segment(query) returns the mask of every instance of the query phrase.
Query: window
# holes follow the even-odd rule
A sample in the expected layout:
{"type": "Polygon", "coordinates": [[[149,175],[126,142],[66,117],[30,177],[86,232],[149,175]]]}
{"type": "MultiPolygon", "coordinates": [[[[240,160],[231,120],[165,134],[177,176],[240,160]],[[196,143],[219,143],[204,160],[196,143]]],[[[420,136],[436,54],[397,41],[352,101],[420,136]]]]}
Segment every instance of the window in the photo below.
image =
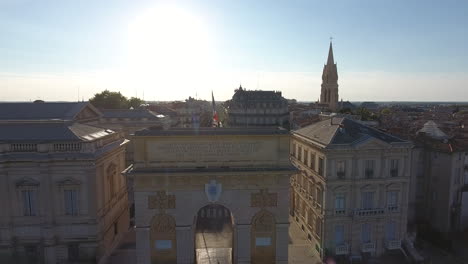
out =
{"type": "Polygon", "coordinates": [[[309,165],[308,161],[309,162],[308,156],[309,158],[308,153],[308,151],[306,150],[304,150],[304,163],[306,166],[310,166],[309,165]]]}
{"type": "Polygon", "coordinates": [[[22,190],[21,193],[22,193],[23,205],[23,215],[26,216],[34,216],[37,214],[36,209],[36,191],[34,190],[22,190]]]}
{"type": "Polygon", "coordinates": [[[338,246],[344,244],[344,225],[335,225],[335,244],[338,246]]]}
{"type": "Polygon", "coordinates": [[[68,260],[71,261],[78,261],[79,259],[79,244],[69,244],[68,247],[68,260]]]}
{"type": "Polygon", "coordinates": [[[398,176],[399,168],[399,160],[397,159],[393,159],[391,160],[390,169],[390,173],[391,177],[396,177],[398,176]]]}
{"type": "Polygon", "coordinates": [[[115,180],[117,176],[117,166],[113,163],[109,165],[107,169],[107,174],[109,185],[109,195],[110,195],[109,199],[112,199],[115,195],[116,184],[115,180]]]}
{"type": "Polygon", "coordinates": [[[75,189],[68,189],[64,190],[64,196],[65,214],[68,215],[78,215],[78,191],[75,189]]]}
{"type": "Polygon", "coordinates": [[[320,176],[324,176],[323,173],[324,175],[324,170],[323,172],[324,166],[324,162],[323,158],[319,157],[318,172],[318,173],[320,176]]]}
{"type": "Polygon", "coordinates": [[[374,192],[363,192],[362,195],[361,199],[362,205],[362,209],[373,209],[374,207],[374,192]]]}
{"type": "Polygon", "coordinates": [[[462,169],[458,168],[457,167],[456,172],[454,176],[454,184],[460,184],[461,178],[461,170],[462,169]]]}
{"type": "Polygon", "coordinates": [[[387,223],[386,228],[386,238],[388,241],[397,239],[396,238],[396,223],[393,221],[391,221],[387,223]]]}
{"type": "Polygon", "coordinates": [[[337,194],[335,197],[335,213],[337,214],[341,214],[345,212],[345,195],[343,194],[337,194]]]}
{"type": "Polygon", "coordinates": [[[319,206],[322,206],[323,196],[323,192],[321,188],[317,187],[316,190],[316,199],[319,206]]]}
{"type": "Polygon", "coordinates": [[[292,143],[292,156],[295,157],[296,157],[296,144],[294,143],[292,143]]]}
{"type": "Polygon", "coordinates": [[[365,163],[365,178],[373,178],[374,176],[374,160],[366,160],[365,163]]]}
{"type": "Polygon", "coordinates": [[[24,247],[25,255],[27,259],[27,263],[38,263],[40,254],[39,249],[37,245],[25,245],[24,247]]]}
{"type": "Polygon", "coordinates": [[[387,208],[390,210],[396,210],[398,207],[398,192],[396,191],[388,191],[387,194],[387,208]]]}
{"type": "Polygon", "coordinates": [[[315,234],[319,237],[321,237],[322,223],[320,219],[321,218],[316,218],[315,234]]]}
{"type": "Polygon", "coordinates": [[[343,179],[345,176],[345,163],[346,165],[345,161],[338,161],[337,164],[337,176],[339,179],[343,179]]]}
{"type": "Polygon", "coordinates": [[[313,225],[313,213],[311,209],[308,209],[307,224],[308,226],[312,227],[313,225]]]}
{"type": "Polygon", "coordinates": [[[298,156],[297,157],[299,161],[302,161],[302,147],[300,146],[298,146],[298,156]]]}
{"type": "Polygon", "coordinates": [[[311,157],[310,168],[315,171],[315,167],[316,157],[314,153],[311,153],[311,157]]]}
{"type": "Polygon", "coordinates": [[[361,242],[363,243],[367,243],[371,242],[371,224],[367,223],[363,223],[365,224],[362,224],[361,233],[361,242]]]}

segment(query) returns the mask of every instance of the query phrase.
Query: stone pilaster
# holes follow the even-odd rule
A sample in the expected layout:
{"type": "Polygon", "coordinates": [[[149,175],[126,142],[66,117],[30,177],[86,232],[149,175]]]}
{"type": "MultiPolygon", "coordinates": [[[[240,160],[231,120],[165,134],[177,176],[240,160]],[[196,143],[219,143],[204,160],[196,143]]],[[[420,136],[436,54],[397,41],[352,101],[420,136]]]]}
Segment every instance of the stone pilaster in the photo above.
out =
{"type": "Polygon", "coordinates": [[[238,225],[236,226],[237,238],[237,244],[235,245],[237,253],[237,263],[240,264],[250,264],[251,260],[251,225],[249,224],[241,224],[243,225],[238,225]]]}
{"type": "Polygon", "coordinates": [[[139,264],[149,264],[150,262],[150,239],[149,237],[150,233],[150,229],[147,227],[137,227],[136,230],[136,242],[137,240],[136,249],[136,263],[139,264]]]}
{"type": "Polygon", "coordinates": [[[177,263],[180,264],[189,264],[194,263],[194,233],[192,230],[191,226],[180,226],[182,227],[177,226],[176,228],[177,250],[177,263]]]}
{"type": "Polygon", "coordinates": [[[289,223],[278,223],[280,224],[276,224],[276,263],[279,264],[287,264],[288,262],[288,254],[289,232],[289,223]]]}

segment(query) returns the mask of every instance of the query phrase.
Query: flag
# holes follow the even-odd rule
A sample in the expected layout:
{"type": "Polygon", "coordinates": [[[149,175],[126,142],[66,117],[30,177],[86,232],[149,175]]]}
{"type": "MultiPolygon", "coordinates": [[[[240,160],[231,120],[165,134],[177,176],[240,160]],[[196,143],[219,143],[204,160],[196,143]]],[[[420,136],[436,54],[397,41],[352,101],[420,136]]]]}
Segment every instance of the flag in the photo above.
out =
{"type": "Polygon", "coordinates": [[[219,119],[216,109],[216,105],[215,103],[213,91],[212,92],[212,104],[213,118],[213,122],[212,122],[214,127],[218,127],[219,125],[219,119]]]}

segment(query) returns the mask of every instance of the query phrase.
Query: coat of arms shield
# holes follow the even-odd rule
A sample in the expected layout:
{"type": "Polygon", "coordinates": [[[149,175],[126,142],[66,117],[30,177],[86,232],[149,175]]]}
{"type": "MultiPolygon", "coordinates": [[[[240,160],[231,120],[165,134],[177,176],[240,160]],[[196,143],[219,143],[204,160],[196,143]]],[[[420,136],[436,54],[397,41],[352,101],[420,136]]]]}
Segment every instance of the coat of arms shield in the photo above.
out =
{"type": "Polygon", "coordinates": [[[206,184],[205,185],[205,192],[207,196],[209,202],[216,202],[219,200],[222,190],[222,186],[220,183],[216,183],[216,181],[215,180],[211,180],[210,183],[206,184]]]}

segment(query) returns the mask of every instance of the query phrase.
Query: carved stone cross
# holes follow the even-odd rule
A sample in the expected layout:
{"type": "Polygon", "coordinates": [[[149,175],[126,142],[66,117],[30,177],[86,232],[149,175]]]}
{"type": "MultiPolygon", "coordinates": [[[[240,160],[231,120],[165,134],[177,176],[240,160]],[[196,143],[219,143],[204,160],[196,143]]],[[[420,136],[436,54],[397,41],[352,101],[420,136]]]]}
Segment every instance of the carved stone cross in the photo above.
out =
{"type": "Polygon", "coordinates": [[[148,196],[148,208],[151,209],[159,209],[160,213],[164,213],[166,209],[174,209],[175,207],[175,195],[168,195],[167,196],[166,191],[158,191],[157,190],[156,195],[152,195],[148,196]]]}
{"type": "Polygon", "coordinates": [[[262,189],[257,193],[252,193],[251,196],[251,207],[262,207],[260,208],[267,207],[276,207],[277,205],[277,193],[270,193],[269,194],[268,189],[262,189]]]}

